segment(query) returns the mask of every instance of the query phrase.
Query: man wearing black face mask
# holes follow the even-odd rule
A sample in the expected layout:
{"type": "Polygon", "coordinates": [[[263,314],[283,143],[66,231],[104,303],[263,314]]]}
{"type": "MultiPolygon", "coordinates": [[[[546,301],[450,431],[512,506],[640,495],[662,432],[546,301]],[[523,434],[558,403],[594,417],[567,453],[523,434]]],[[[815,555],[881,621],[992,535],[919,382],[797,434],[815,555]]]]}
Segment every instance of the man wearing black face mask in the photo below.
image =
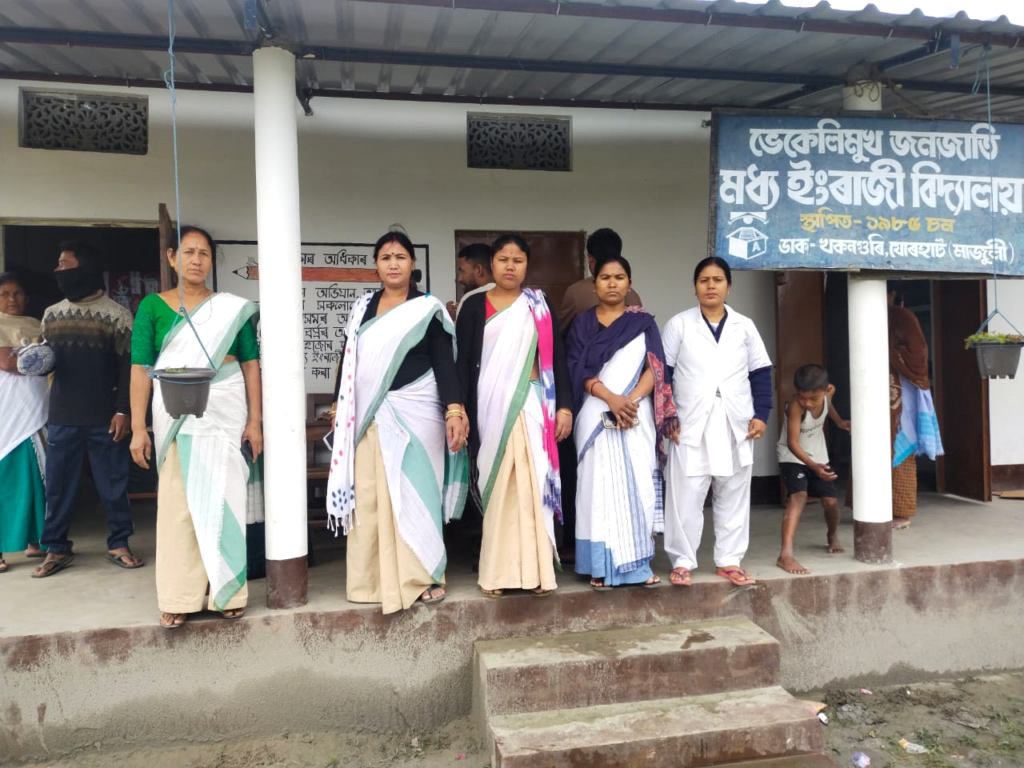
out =
{"type": "Polygon", "coordinates": [[[46,467],[47,511],[41,543],[48,550],[45,561],[32,573],[35,578],[50,576],[68,566],[73,558],[72,543],[68,538],[83,457],[88,452],[95,486],[106,510],[108,529],[107,560],[127,570],[144,565],[128,547],[128,539],[134,531],[127,494],[130,459],[128,444],[130,364],[132,315],[106,295],[98,251],[87,243],[62,243],[55,278],[66,299],[46,309],[42,324],[43,335],[55,352],[54,376],[50,394],[46,467]]]}

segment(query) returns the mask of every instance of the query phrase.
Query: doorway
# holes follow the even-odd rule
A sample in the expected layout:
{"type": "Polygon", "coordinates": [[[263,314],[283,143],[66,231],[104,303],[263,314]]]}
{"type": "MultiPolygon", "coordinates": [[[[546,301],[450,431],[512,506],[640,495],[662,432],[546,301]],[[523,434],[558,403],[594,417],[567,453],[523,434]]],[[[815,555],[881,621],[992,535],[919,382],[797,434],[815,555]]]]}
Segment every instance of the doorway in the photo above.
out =
{"type": "MultiPolygon", "coordinates": [[[[525,239],[531,252],[525,286],[542,289],[556,310],[560,305],[566,289],[584,276],[584,257],[586,233],[581,231],[510,231],[525,239]]],[[[455,254],[469,244],[481,242],[489,244],[508,231],[482,230],[455,230],[455,254]]],[[[463,290],[455,278],[457,300],[461,299],[463,290]]]]}
{"type": "MultiPolygon", "coordinates": [[[[983,501],[991,501],[987,381],[980,378],[963,349],[963,341],[983,320],[988,312],[984,280],[900,280],[903,305],[917,316],[929,347],[929,370],[937,416],[946,454],[937,461],[918,456],[918,490],[953,494],[983,501]]],[[[850,415],[850,394],[848,276],[842,272],[799,271],[778,273],[776,283],[777,337],[777,405],[780,409],[788,396],[793,373],[799,363],[823,361],[836,388],[835,407],[844,417],[850,415]]],[[[828,448],[833,466],[848,468],[851,457],[850,435],[829,429],[828,448]]]]}
{"type": "Polygon", "coordinates": [[[63,299],[53,274],[60,251],[60,243],[67,241],[82,241],[94,245],[101,253],[108,295],[134,314],[142,298],[149,293],[159,290],[160,268],[159,233],[157,227],[6,224],[3,228],[4,271],[15,271],[23,277],[29,298],[27,314],[40,319],[47,307],[63,299]]]}
{"type": "MultiPolygon", "coordinates": [[[[140,301],[148,294],[160,290],[161,257],[159,229],[155,226],[144,226],[49,224],[18,224],[2,225],[3,270],[18,273],[30,298],[26,313],[40,320],[46,308],[64,299],[53,275],[63,241],[81,241],[91,244],[99,250],[108,295],[135,315],[140,301]]],[[[155,498],[156,482],[155,463],[147,471],[131,463],[128,488],[130,499],[155,498]]],[[[99,497],[95,490],[89,464],[86,459],[79,487],[79,503],[95,503],[99,497]]]]}

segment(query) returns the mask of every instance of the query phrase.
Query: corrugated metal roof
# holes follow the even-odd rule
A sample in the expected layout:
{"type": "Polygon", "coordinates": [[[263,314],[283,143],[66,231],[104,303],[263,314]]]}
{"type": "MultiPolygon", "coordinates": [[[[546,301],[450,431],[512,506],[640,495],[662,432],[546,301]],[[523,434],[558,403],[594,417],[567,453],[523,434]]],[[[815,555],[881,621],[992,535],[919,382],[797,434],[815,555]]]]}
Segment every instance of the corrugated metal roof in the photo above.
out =
{"type": "MultiPolygon", "coordinates": [[[[280,0],[266,6],[274,41],[304,54],[296,70],[299,84],[315,93],[462,100],[680,108],[728,107],[830,109],[841,106],[840,89],[852,67],[865,62],[880,66],[885,110],[931,116],[985,112],[984,92],[969,93],[988,39],[994,115],[1024,117],[1024,28],[1006,20],[972,20],[963,12],[947,19],[885,13],[871,3],[858,11],[838,11],[823,2],[809,9],[787,7],[777,0],[755,5],[728,0],[605,1],[555,0],[280,0]],[[953,69],[950,48],[959,45],[959,65],[953,69]]],[[[161,49],[169,29],[166,0],[9,0],[0,7],[0,76],[107,82],[159,81],[168,62],[161,49]]],[[[245,0],[174,0],[179,48],[177,77],[180,83],[233,88],[251,87],[252,67],[247,52],[260,43],[260,31],[245,27],[245,0]]]]}

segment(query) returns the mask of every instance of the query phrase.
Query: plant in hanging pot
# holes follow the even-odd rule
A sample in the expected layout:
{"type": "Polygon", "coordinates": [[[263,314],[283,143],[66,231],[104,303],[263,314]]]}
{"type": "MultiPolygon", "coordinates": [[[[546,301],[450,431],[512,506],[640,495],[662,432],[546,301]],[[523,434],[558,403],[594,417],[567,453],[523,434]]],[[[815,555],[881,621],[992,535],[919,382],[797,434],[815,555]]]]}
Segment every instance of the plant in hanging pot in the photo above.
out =
{"type": "Polygon", "coordinates": [[[153,376],[159,381],[165,408],[170,416],[176,419],[184,415],[193,415],[199,419],[203,416],[208,401],[211,382],[217,372],[211,368],[165,368],[153,371],[153,376]]]}
{"type": "Polygon", "coordinates": [[[979,332],[965,338],[965,349],[975,349],[980,374],[982,377],[995,378],[1014,378],[1018,367],[1022,347],[1024,347],[1024,335],[988,332],[979,332]]]}

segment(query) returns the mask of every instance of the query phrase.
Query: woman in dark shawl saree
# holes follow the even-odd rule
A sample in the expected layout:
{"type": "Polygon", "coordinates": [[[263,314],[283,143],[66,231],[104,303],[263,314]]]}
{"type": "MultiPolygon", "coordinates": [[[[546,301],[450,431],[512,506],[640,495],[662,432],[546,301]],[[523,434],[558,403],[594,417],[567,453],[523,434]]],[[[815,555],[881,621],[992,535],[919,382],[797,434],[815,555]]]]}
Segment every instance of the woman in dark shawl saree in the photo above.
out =
{"type": "Polygon", "coordinates": [[[665,457],[661,438],[671,432],[677,422],[660,336],[654,318],[639,307],[627,307],[624,301],[631,285],[631,269],[623,257],[612,257],[597,266],[595,288],[600,304],[576,318],[567,340],[567,356],[576,412],[575,437],[578,465],[576,539],[576,572],[591,577],[591,586],[599,591],[626,584],[656,585],[660,582],[649,567],[655,552],[653,534],[663,529],[663,486],[661,473],[665,457]]]}

